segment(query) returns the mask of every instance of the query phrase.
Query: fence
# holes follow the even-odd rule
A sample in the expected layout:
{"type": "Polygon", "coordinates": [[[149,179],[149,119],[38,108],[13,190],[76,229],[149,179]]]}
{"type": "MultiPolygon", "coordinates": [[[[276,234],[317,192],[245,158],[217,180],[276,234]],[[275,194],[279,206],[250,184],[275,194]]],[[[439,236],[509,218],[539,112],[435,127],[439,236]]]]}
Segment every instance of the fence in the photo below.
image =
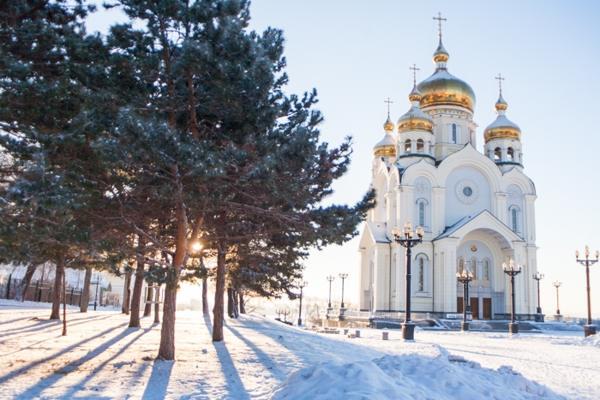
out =
{"type": "MultiPolygon", "coordinates": [[[[54,289],[52,281],[42,281],[38,280],[31,282],[23,296],[24,301],[45,302],[52,302],[53,291],[54,289]]],[[[0,282],[0,298],[7,299],[15,299],[22,282],[22,279],[13,279],[10,275],[0,282]]],[[[67,286],[66,291],[66,302],[70,305],[80,305],[82,294],[82,289],[76,288],[71,286],[67,286]]],[[[98,296],[100,305],[102,304],[103,291],[102,289],[98,296]]],[[[93,293],[90,293],[90,300],[93,300],[93,293]]]]}

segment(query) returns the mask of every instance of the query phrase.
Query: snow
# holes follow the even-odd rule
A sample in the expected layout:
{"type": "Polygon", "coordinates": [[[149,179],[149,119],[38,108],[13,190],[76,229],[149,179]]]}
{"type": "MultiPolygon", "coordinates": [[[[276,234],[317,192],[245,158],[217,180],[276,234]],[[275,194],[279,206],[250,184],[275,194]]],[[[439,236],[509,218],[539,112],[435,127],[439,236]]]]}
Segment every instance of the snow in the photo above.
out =
{"type": "Polygon", "coordinates": [[[176,330],[177,358],[175,362],[155,361],[160,335],[160,325],[152,325],[152,318],[143,318],[141,330],[127,328],[128,317],[116,311],[91,311],[84,315],[73,309],[68,310],[68,337],[61,336],[61,323],[47,320],[50,308],[35,308],[27,304],[0,300],[0,398],[33,399],[37,398],[68,399],[74,398],[217,399],[382,399],[386,398],[405,399],[530,399],[547,398],[595,399],[600,391],[600,350],[598,337],[583,338],[581,332],[549,332],[541,334],[520,334],[514,337],[501,333],[475,333],[417,331],[415,342],[403,342],[397,330],[389,330],[390,341],[381,340],[382,330],[361,329],[361,338],[350,338],[340,334],[322,334],[289,326],[257,316],[244,316],[238,320],[226,320],[225,343],[211,343],[210,323],[197,311],[178,312],[176,330]]]}

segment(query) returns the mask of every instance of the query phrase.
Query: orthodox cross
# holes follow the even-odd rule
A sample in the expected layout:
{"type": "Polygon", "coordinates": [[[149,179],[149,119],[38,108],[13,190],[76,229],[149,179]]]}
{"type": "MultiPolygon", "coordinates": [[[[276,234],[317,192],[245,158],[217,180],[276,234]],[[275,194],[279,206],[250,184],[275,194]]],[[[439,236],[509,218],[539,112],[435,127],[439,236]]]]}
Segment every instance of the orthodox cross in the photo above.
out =
{"type": "Polygon", "coordinates": [[[413,83],[416,87],[416,72],[420,70],[420,68],[418,68],[417,69],[416,64],[412,64],[414,65],[408,68],[413,71],[413,83]]]}
{"type": "Polygon", "coordinates": [[[497,81],[498,79],[499,89],[499,94],[502,95],[502,81],[506,79],[499,73],[495,78],[497,81]]]}
{"type": "Polygon", "coordinates": [[[394,102],[392,101],[391,101],[389,97],[385,100],[384,99],[384,103],[387,103],[387,109],[388,119],[390,116],[390,105],[394,102]]]}
{"type": "Polygon", "coordinates": [[[438,21],[438,32],[439,38],[441,41],[442,37],[442,21],[447,21],[447,18],[442,18],[442,16],[440,12],[438,12],[438,16],[437,17],[433,17],[433,19],[438,21]]]}

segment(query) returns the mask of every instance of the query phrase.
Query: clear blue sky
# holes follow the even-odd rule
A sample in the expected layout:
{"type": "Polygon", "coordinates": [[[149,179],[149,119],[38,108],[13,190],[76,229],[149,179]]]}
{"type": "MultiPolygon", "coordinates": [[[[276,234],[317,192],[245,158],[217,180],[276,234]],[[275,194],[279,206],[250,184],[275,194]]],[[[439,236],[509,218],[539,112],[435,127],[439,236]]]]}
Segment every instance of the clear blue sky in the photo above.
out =
{"type": "MultiPolygon", "coordinates": [[[[538,198],[536,204],[538,267],[547,277],[542,282],[542,306],[548,315],[555,309],[553,280],[562,280],[561,305],[562,313],[583,315],[585,311],[585,269],[574,262],[574,251],[589,243],[593,250],[600,247],[599,169],[600,127],[597,115],[600,104],[600,23],[600,3],[591,1],[451,1],[254,0],[252,7],[252,28],[259,30],[272,26],[284,29],[290,81],[289,92],[300,92],[316,87],[320,100],[319,107],[326,117],[321,132],[324,140],[337,145],[346,134],[354,137],[354,155],[350,172],[336,184],[332,201],[350,203],[359,200],[369,186],[373,145],[383,136],[382,127],[385,117],[385,97],[393,98],[392,116],[395,120],[409,108],[407,97],[412,85],[409,66],[415,63],[421,68],[418,78],[423,80],[434,71],[431,56],[437,44],[437,27],[432,18],[439,10],[449,20],[444,25],[444,45],[450,54],[449,71],[469,83],[477,95],[475,120],[478,124],[478,149],[483,145],[482,130],[496,118],[493,105],[497,98],[497,83],[493,78],[499,71],[505,76],[504,95],[509,104],[508,117],[522,128],[525,171],[536,183],[538,198]]],[[[325,297],[327,293],[326,275],[349,272],[347,291],[348,300],[358,299],[358,247],[356,239],[344,245],[313,253],[306,263],[307,294],[325,297]]],[[[600,316],[600,269],[600,264],[592,269],[592,310],[600,316]]],[[[116,18],[116,14],[103,12],[93,18],[91,29],[102,30],[116,18]]],[[[339,298],[339,281],[334,295],[339,298]]]]}

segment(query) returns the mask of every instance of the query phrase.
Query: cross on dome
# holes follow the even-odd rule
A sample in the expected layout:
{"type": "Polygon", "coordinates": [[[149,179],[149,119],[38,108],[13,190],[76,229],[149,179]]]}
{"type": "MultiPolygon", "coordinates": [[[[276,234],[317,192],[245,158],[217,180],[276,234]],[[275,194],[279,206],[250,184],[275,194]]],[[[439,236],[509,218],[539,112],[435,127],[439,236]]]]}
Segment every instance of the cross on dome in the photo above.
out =
{"type": "Polygon", "coordinates": [[[390,116],[390,106],[393,102],[388,96],[385,101],[384,99],[384,103],[387,103],[387,111],[388,119],[390,116]]]}
{"type": "Polygon", "coordinates": [[[437,17],[433,17],[433,20],[437,20],[438,22],[438,35],[441,42],[442,36],[442,21],[446,22],[447,20],[447,18],[443,18],[441,12],[438,12],[438,16],[437,17]]]}
{"type": "Polygon", "coordinates": [[[420,70],[420,68],[417,68],[415,64],[408,68],[413,71],[413,83],[415,87],[416,85],[416,72],[420,70]]]}
{"type": "Polygon", "coordinates": [[[497,81],[498,79],[499,91],[500,96],[502,96],[502,81],[506,79],[503,77],[502,77],[501,73],[498,73],[498,74],[495,78],[497,81]]]}

